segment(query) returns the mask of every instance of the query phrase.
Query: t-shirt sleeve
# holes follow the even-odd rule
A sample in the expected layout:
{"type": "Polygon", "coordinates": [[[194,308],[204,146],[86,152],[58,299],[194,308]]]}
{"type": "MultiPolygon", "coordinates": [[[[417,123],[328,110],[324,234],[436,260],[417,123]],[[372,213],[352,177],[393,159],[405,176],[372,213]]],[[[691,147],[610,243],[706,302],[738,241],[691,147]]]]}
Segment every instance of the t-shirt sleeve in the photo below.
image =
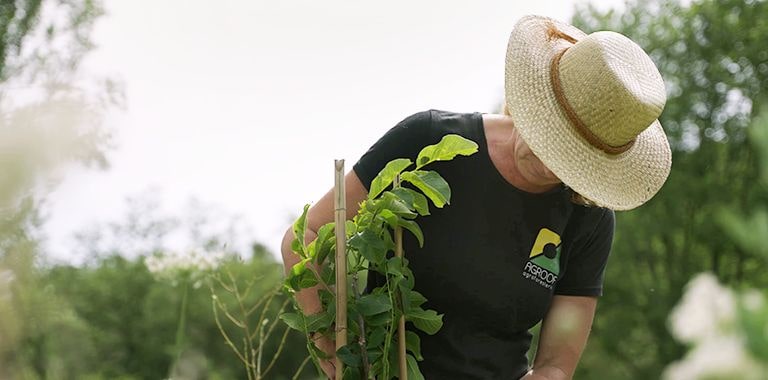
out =
{"type": "Polygon", "coordinates": [[[615,224],[614,212],[608,208],[603,210],[592,232],[572,253],[568,260],[567,267],[563,277],[558,281],[554,293],[558,295],[589,296],[602,296],[604,274],[612,244],[615,224]]]}
{"type": "Polygon", "coordinates": [[[414,161],[420,150],[426,145],[430,134],[431,118],[431,111],[423,111],[409,116],[397,124],[381,137],[354,165],[353,169],[367,190],[372,181],[389,161],[398,158],[408,158],[414,161]]]}

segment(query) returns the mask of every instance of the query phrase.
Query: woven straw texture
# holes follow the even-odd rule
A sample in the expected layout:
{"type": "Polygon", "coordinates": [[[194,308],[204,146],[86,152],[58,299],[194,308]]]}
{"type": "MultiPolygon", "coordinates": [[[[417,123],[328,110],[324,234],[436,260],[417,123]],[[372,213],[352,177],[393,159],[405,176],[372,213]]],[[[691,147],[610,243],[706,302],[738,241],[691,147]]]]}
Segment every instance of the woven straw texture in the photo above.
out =
{"type": "Polygon", "coordinates": [[[598,204],[616,210],[629,210],[642,204],[654,196],[665,182],[671,168],[671,151],[665,134],[657,119],[663,109],[666,97],[663,81],[655,65],[642,49],[626,37],[614,32],[597,32],[588,36],[573,26],[540,16],[527,16],[518,21],[510,37],[505,65],[505,85],[506,103],[515,124],[526,142],[543,163],[569,187],[598,204]],[[574,126],[556,99],[550,76],[550,67],[553,57],[566,48],[558,64],[562,92],[573,110],[590,132],[610,147],[632,143],[628,150],[617,154],[607,153],[589,143],[574,126]],[[553,27],[578,41],[575,45],[562,38],[553,38],[547,33],[553,27]]]}

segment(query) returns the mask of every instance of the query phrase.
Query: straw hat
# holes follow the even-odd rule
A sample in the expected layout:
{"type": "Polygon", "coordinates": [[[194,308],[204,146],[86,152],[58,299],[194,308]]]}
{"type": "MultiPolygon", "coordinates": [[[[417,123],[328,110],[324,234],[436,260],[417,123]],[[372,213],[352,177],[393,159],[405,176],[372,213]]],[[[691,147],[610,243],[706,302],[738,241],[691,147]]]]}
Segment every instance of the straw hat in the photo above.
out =
{"type": "Polygon", "coordinates": [[[527,16],[518,21],[510,36],[506,57],[505,78],[506,105],[522,137],[542,162],[570,188],[599,205],[616,210],[627,210],[639,206],[655,195],[667,178],[671,164],[671,151],[665,134],[658,120],[666,101],[665,87],[660,74],[648,55],[635,43],[619,33],[603,31],[588,35],[573,26],[540,16],[527,16]]]}

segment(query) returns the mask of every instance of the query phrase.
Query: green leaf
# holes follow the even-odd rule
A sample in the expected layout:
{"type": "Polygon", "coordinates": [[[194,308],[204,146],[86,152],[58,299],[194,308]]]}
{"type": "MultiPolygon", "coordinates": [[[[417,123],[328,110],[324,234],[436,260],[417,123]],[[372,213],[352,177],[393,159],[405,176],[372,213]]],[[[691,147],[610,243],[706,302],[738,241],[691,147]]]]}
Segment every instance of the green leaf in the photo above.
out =
{"type": "Polygon", "coordinates": [[[367,380],[362,378],[361,372],[359,368],[354,367],[350,366],[346,366],[343,371],[342,378],[341,380],[367,380]]]}
{"type": "MultiPolygon", "coordinates": [[[[322,359],[330,359],[330,356],[320,349],[314,344],[310,341],[308,340],[307,344],[306,346],[308,350],[312,352],[312,354],[322,359]]],[[[321,372],[323,372],[322,371],[319,365],[315,362],[316,369],[321,372]]]]}
{"type": "Polygon", "coordinates": [[[334,285],[336,280],[334,267],[331,265],[324,265],[322,268],[320,275],[323,282],[328,285],[334,285]]]}
{"type": "Polygon", "coordinates": [[[335,313],[335,294],[324,288],[320,288],[318,291],[318,295],[323,305],[327,305],[328,312],[335,313]]]}
{"type": "Polygon", "coordinates": [[[349,245],[356,250],[366,259],[373,263],[379,264],[384,260],[387,249],[386,243],[373,232],[370,230],[365,230],[355,234],[349,241],[349,245]]]}
{"type": "Polygon", "coordinates": [[[299,248],[299,250],[295,251],[298,254],[303,258],[306,258],[306,246],[304,243],[304,239],[306,231],[307,216],[310,205],[306,204],[300,217],[294,222],[293,226],[294,238],[298,241],[298,245],[294,246],[292,243],[292,248],[299,248]]]}
{"type": "Polygon", "coordinates": [[[420,350],[420,338],[415,332],[411,331],[406,331],[406,348],[414,354],[416,359],[420,361],[423,360],[420,350]]]}
{"type": "Polygon", "coordinates": [[[409,303],[410,307],[415,309],[418,308],[428,300],[420,293],[416,291],[412,290],[411,290],[408,296],[409,298],[409,303]]]}
{"type": "Polygon", "coordinates": [[[303,274],[304,272],[308,271],[308,269],[306,265],[311,259],[309,258],[305,258],[300,261],[292,266],[290,274],[292,276],[299,276],[303,274]]]}
{"type": "Polygon", "coordinates": [[[398,216],[394,214],[391,210],[387,209],[383,209],[378,213],[378,217],[382,218],[389,226],[393,228],[398,226],[398,216]]]}
{"type": "Polygon", "coordinates": [[[368,363],[373,363],[380,359],[382,356],[382,349],[369,349],[367,350],[368,354],[368,363]]]}
{"type": "Polygon", "coordinates": [[[408,172],[402,173],[401,178],[404,181],[410,182],[420,190],[434,203],[436,207],[441,208],[446,204],[450,203],[451,190],[447,182],[437,173],[433,171],[412,171],[408,172]]]}
{"type": "Polygon", "coordinates": [[[406,319],[414,324],[415,327],[430,335],[433,335],[442,328],[443,323],[442,320],[442,315],[438,315],[434,310],[415,309],[406,314],[406,319]]]}
{"type": "Polygon", "coordinates": [[[328,329],[332,324],[335,320],[335,313],[327,312],[328,311],[306,316],[306,328],[308,332],[312,332],[324,329],[328,329]]]}
{"type": "Polygon", "coordinates": [[[303,315],[295,312],[287,312],[280,315],[279,318],[287,325],[291,328],[299,331],[305,333],[304,326],[303,315]]]}
{"type": "Polygon", "coordinates": [[[374,328],[369,328],[370,332],[367,339],[366,345],[369,349],[375,347],[377,347],[383,344],[385,339],[387,330],[386,327],[378,327],[374,328]]]}
{"type": "Polygon", "coordinates": [[[300,286],[301,277],[307,269],[303,264],[309,259],[305,259],[295,264],[291,269],[286,278],[286,285],[294,291],[298,291],[302,289],[300,286]]]}
{"type": "Polygon", "coordinates": [[[426,197],[422,194],[410,188],[399,187],[390,191],[403,201],[412,210],[418,211],[419,215],[424,216],[429,215],[428,203],[426,197]]]}
{"type": "Polygon", "coordinates": [[[371,182],[368,199],[373,199],[375,198],[394,181],[395,177],[406,168],[412,164],[411,159],[400,158],[391,161],[385,166],[371,182]]]}
{"type": "Polygon", "coordinates": [[[387,232],[388,233],[383,233],[381,237],[382,237],[383,241],[387,248],[387,251],[394,251],[395,247],[395,245],[392,234],[387,232]]]}
{"type": "Polygon", "coordinates": [[[398,197],[391,192],[388,191],[383,194],[372,209],[373,212],[380,212],[386,209],[399,216],[409,218],[409,219],[414,218],[418,215],[413,212],[409,206],[398,197]]]}
{"type": "Polygon", "coordinates": [[[402,267],[403,269],[403,259],[399,257],[392,257],[387,260],[386,269],[386,273],[398,276],[403,276],[402,267]]]}
{"type": "Polygon", "coordinates": [[[420,293],[414,290],[410,290],[408,293],[408,308],[406,311],[413,309],[419,309],[426,301],[427,303],[427,298],[420,293]]]}
{"type": "Polygon", "coordinates": [[[404,228],[411,232],[417,239],[421,248],[424,244],[424,238],[423,233],[421,229],[417,223],[411,220],[406,220],[401,218],[399,221],[399,225],[404,228]]]}
{"type": "Polygon", "coordinates": [[[315,256],[316,239],[307,244],[304,249],[306,258],[313,259],[315,256]]]}
{"type": "Polygon", "coordinates": [[[306,289],[314,286],[320,284],[313,272],[309,271],[305,271],[302,275],[298,277],[298,287],[301,289],[306,289]]]}
{"type": "Polygon", "coordinates": [[[345,223],[345,230],[347,238],[348,238],[357,232],[357,226],[353,221],[347,220],[345,223]]]}
{"type": "Polygon", "coordinates": [[[407,363],[407,376],[408,380],[423,380],[425,379],[418,366],[416,359],[412,355],[407,355],[406,361],[407,363]]]}
{"type": "Polygon", "coordinates": [[[299,241],[298,238],[293,237],[295,238],[291,241],[291,251],[297,253],[300,257],[305,258],[306,254],[305,256],[303,246],[299,241]]]}
{"type": "Polygon", "coordinates": [[[387,311],[391,310],[392,306],[387,294],[369,294],[363,296],[357,300],[356,305],[357,310],[365,317],[372,316],[387,311]]]}
{"type": "Polygon", "coordinates": [[[410,304],[410,295],[411,291],[404,282],[401,282],[398,287],[399,291],[400,301],[399,305],[403,305],[400,308],[403,314],[407,314],[411,309],[410,304]]]}
{"type": "Polygon", "coordinates": [[[426,146],[422,149],[418,156],[416,169],[419,169],[428,164],[437,161],[444,161],[451,160],[457,155],[461,155],[468,156],[474,154],[478,149],[478,145],[472,141],[455,134],[450,134],[444,136],[438,144],[426,146]]]}
{"type": "Polygon", "coordinates": [[[316,285],[319,283],[313,272],[307,268],[307,264],[312,259],[306,258],[293,266],[288,278],[289,284],[294,290],[299,290],[311,287],[316,285]]]}
{"type": "Polygon", "coordinates": [[[362,360],[360,353],[360,348],[357,342],[353,342],[346,345],[338,349],[336,352],[337,357],[347,366],[356,368],[361,366],[362,360]]]}
{"type": "Polygon", "coordinates": [[[403,268],[404,280],[405,278],[404,285],[409,289],[413,289],[415,285],[415,280],[412,272],[409,267],[405,267],[403,268]]]}
{"type": "Polygon", "coordinates": [[[326,224],[319,228],[317,237],[315,241],[316,242],[315,253],[315,263],[322,264],[326,258],[335,246],[335,235],[334,231],[335,223],[331,222],[326,224]]]}
{"type": "Polygon", "coordinates": [[[369,326],[382,326],[387,324],[392,321],[392,317],[390,312],[386,311],[378,314],[376,314],[367,318],[366,321],[369,326]]]}

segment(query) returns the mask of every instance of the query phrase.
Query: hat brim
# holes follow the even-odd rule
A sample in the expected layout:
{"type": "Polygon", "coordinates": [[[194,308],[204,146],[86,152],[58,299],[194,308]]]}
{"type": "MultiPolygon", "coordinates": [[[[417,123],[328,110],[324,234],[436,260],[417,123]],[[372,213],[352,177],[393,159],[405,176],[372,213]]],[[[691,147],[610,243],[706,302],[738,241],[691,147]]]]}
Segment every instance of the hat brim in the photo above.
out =
{"type": "Polygon", "coordinates": [[[602,206],[617,210],[629,210],[643,204],[657,193],[668,177],[671,165],[671,152],[668,141],[661,125],[657,120],[637,136],[635,142],[629,150],[615,155],[609,154],[591,145],[579,135],[557,103],[550,81],[550,64],[554,55],[572,44],[562,39],[548,40],[547,29],[550,23],[563,32],[578,40],[587,37],[585,33],[572,26],[549,18],[538,16],[526,16],[517,23],[510,37],[507,53],[505,71],[505,101],[516,128],[534,153],[562,182],[578,193],[602,206]]]}

